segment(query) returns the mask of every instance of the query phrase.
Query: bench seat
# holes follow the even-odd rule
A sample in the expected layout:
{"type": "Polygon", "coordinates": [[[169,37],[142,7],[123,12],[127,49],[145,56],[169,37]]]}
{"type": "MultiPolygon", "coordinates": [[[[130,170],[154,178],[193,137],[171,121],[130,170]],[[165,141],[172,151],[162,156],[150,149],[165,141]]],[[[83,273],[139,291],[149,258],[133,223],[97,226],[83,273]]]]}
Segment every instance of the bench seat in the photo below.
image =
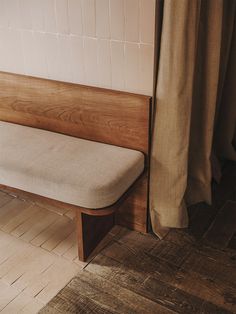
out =
{"type": "Polygon", "coordinates": [[[142,173],[144,169],[144,155],[140,152],[133,150],[105,144],[77,138],[61,134],[11,123],[4,122],[0,122],[0,184],[9,186],[70,204],[82,207],[95,209],[102,208],[109,206],[116,202],[122,195],[142,173]]]}

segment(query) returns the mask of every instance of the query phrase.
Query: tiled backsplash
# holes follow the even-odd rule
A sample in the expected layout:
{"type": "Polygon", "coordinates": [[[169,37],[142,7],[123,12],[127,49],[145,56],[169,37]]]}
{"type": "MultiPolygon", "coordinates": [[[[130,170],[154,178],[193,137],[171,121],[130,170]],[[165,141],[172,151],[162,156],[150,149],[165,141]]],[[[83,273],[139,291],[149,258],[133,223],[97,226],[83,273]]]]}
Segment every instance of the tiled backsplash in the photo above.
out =
{"type": "Polygon", "coordinates": [[[155,0],[0,0],[0,70],[90,85],[140,93],[152,95],[154,19],[155,0]]]}

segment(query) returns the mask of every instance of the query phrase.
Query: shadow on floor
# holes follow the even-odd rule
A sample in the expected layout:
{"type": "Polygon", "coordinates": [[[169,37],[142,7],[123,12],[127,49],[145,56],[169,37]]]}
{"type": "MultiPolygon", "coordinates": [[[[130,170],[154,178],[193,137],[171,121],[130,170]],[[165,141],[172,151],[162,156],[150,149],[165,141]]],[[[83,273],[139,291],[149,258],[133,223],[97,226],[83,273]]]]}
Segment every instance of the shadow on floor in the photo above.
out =
{"type": "Polygon", "coordinates": [[[124,314],[135,313],[149,314],[158,313],[209,313],[213,314],[236,313],[236,163],[232,163],[226,167],[221,183],[213,186],[213,202],[212,206],[202,203],[189,208],[190,222],[189,230],[172,230],[162,242],[152,235],[144,235],[115,226],[113,238],[101,253],[92,260],[40,313],[120,313],[124,314]]]}

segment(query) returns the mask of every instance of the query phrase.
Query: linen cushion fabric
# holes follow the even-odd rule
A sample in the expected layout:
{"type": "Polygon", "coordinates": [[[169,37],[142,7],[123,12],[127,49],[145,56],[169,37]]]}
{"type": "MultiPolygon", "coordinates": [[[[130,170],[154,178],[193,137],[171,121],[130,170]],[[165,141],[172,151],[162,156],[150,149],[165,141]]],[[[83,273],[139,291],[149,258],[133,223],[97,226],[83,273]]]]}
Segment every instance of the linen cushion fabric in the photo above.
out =
{"type": "Polygon", "coordinates": [[[101,208],[109,206],[116,202],[140,175],[144,169],[144,155],[140,152],[128,149],[110,145],[77,138],[43,130],[10,123],[4,122],[0,122],[0,184],[6,185],[67,203],[87,208],[101,208]]]}

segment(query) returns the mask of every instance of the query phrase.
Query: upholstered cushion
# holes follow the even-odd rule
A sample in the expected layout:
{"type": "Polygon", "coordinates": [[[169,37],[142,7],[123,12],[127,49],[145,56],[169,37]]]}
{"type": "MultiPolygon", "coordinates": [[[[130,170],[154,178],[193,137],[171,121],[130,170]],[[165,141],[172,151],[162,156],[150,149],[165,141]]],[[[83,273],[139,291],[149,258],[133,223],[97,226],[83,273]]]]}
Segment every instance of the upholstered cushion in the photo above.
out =
{"type": "Polygon", "coordinates": [[[87,208],[101,208],[111,205],[117,201],[122,195],[138,177],[142,172],[144,168],[144,157],[141,152],[100,143],[89,141],[47,131],[4,122],[0,122],[0,184],[6,185],[57,200],[87,208]]]}

